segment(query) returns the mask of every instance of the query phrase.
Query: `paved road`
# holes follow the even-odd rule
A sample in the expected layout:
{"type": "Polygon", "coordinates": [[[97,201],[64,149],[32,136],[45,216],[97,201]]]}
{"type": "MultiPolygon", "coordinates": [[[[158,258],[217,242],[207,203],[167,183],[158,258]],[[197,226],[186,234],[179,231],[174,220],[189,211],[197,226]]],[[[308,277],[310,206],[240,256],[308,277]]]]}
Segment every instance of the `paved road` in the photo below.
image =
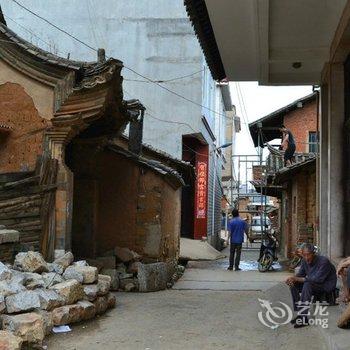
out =
{"type": "Polygon", "coordinates": [[[324,342],[316,328],[311,327],[297,330],[288,325],[272,330],[264,326],[259,322],[257,314],[261,309],[257,298],[279,298],[284,294],[284,299],[290,299],[285,289],[279,282],[285,278],[286,272],[278,270],[264,274],[255,271],[253,261],[257,252],[242,254],[248,271],[234,272],[226,271],[227,261],[191,263],[182,278],[173,289],[156,293],[139,294],[135,293],[117,293],[118,306],[97,320],[74,326],[71,333],[56,335],[49,338],[48,349],[59,350],[65,349],[94,350],[98,349],[155,350],[219,350],[223,349],[252,350],[278,349],[321,350],[326,349],[324,342]]]}

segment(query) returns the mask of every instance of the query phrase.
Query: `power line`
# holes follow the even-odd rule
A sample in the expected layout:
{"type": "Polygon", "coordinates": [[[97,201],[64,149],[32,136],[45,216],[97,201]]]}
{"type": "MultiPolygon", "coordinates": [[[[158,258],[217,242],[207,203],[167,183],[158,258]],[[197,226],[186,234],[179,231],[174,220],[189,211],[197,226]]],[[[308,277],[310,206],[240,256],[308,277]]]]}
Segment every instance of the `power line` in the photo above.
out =
{"type": "MultiPolygon", "coordinates": [[[[124,64],[124,68],[127,69],[137,75],[164,90],[186,101],[199,107],[203,108],[216,114],[223,117],[227,118],[227,116],[210,108],[188,98],[164,86],[150,78],[144,75],[125,65],[124,64]]],[[[85,46],[96,53],[98,50],[71,34],[65,30],[59,27],[45,18],[39,15],[20,3],[16,0],[10,0],[28,12],[42,20],[52,26],[56,29],[67,35],[81,44],[85,46]]]]}

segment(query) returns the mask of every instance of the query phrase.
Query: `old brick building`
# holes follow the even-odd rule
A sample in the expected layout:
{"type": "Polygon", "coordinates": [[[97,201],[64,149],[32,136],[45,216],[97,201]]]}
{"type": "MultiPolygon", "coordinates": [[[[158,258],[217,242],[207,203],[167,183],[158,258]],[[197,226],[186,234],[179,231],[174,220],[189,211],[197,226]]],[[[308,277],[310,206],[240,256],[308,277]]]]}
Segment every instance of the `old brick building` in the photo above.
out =
{"type": "Polygon", "coordinates": [[[123,101],[121,70],[123,66],[121,61],[114,59],[105,60],[103,50],[99,50],[99,60],[93,63],[79,62],[61,58],[38,48],[20,38],[7,27],[4,19],[0,15],[0,72],[0,224],[20,232],[19,242],[0,243],[0,259],[9,260],[19,249],[38,249],[49,259],[53,257],[55,250],[71,250],[79,257],[93,257],[117,246],[128,247],[136,251],[149,260],[175,260],[178,255],[179,245],[181,198],[182,177],[176,169],[182,170],[187,167],[161,155],[147,157],[142,152],[141,142],[143,113],[144,108],[137,100],[123,101]],[[130,132],[133,136],[130,142],[120,141],[120,135],[131,122],[130,132]]]}
{"type": "Polygon", "coordinates": [[[294,135],[296,143],[296,153],[317,153],[317,116],[318,93],[314,91],[314,93],[299,99],[286,106],[285,106],[254,122],[249,125],[251,135],[253,139],[255,146],[261,145],[266,142],[281,138],[281,134],[279,131],[279,127],[284,124],[294,135]],[[262,127],[263,140],[259,140],[259,127],[262,127]]]}
{"type": "Polygon", "coordinates": [[[292,103],[250,124],[251,135],[256,146],[268,145],[270,152],[264,165],[253,166],[253,178],[258,191],[262,190],[264,194],[280,199],[279,217],[281,248],[283,255],[290,256],[297,243],[308,242],[317,242],[318,220],[317,216],[316,175],[316,163],[318,150],[317,143],[317,110],[318,96],[316,92],[292,103]],[[294,135],[296,142],[296,148],[295,163],[288,167],[283,167],[283,155],[272,147],[271,143],[278,145],[277,139],[282,136],[278,128],[284,124],[294,135]]]}

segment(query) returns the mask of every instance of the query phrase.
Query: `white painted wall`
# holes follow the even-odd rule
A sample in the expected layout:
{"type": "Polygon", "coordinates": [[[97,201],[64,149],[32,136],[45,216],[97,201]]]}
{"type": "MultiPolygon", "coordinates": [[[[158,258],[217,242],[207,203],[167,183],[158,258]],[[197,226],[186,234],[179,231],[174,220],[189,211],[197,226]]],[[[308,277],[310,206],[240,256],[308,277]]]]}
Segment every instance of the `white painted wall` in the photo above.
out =
{"type": "MultiPolygon", "coordinates": [[[[20,0],[23,5],[95,48],[105,48],[107,56],[111,56],[123,61],[125,65],[154,80],[166,80],[198,72],[193,76],[165,83],[163,85],[200,105],[204,105],[220,113],[224,113],[221,94],[204,63],[203,55],[184,7],[182,0],[133,0],[70,0],[50,1],[49,7],[47,0],[20,0]]],[[[147,108],[144,126],[144,141],[178,158],[182,157],[182,134],[201,133],[208,143],[212,141],[201,120],[202,114],[206,117],[217,139],[217,147],[224,142],[223,117],[197,105],[188,102],[166,91],[151,83],[145,82],[143,78],[124,68],[122,72],[124,79],[124,99],[138,98],[147,108]]],[[[82,60],[96,60],[96,53],[21,8],[10,0],[2,0],[1,4],[8,26],[21,36],[41,47],[65,57],[69,54],[71,59],[82,60]]]]}

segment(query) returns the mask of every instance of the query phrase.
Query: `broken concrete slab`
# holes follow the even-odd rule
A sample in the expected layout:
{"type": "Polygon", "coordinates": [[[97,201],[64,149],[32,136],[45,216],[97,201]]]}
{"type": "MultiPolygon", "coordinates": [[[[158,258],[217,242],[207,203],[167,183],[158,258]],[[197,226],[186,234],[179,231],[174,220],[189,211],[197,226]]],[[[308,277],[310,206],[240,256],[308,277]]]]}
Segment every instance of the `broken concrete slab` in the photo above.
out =
{"type": "Polygon", "coordinates": [[[57,326],[74,323],[79,322],[83,319],[83,308],[82,306],[77,304],[72,304],[74,305],[68,305],[57,308],[52,311],[53,322],[55,326],[57,326]]]}
{"type": "Polygon", "coordinates": [[[37,273],[48,272],[48,266],[46,262],[40,253],[32,251],[28,251],[30,252],[22,252],[17,254],[15,258],[14,265],[16,267],[20,269],[25,272],[35,272],[37,273]]]}
{"type": "Polygon", "coordinates": [[[65,269],[73,263],[74,259],[74,257],[72,253],[71,252],[67,252],[62,256],[54,260],[54,263],[59,265],[63,267],[65,269]]]}
{"type": "Polygon", "coordinates": [[[95,300],[97,298],[98,288],[97,284],[92,284],[90,285],[85,285],[83,286],[84,294],[84,299],[89,301],[91,302],[95,300]]]}
{"type": "Polygon", "coordinates": [[[12,273],[10,269],[4,264],[1,261],[0,264],[0,281],[7,280],[11,278],[12,277],[12,273]]]}
{"type": "Polygon", "coordinates": [[[180,238],[180,253],[179,260],[191,261],[189,260],[196,261],[211,261],[227,257],[218,251],[207,242],[205,241],[196,240],[185,238],[180,238]]]}
{"type": "Polygon", "coordinates": [[[76,265],[72,265],[67,268],[62,276],[66,279],[75,279],[79,281],[80,283],[89,284],[96,282],[98,275],[98,270],[97,268],[92,266],[76,265]]]}
{"type": "Polygon", "coordinates": [[[78,305],[82,307],[82,320],[88,320],[94,318],[96,314],[96,309],[94,304],[88,301],[85,300],[77,302],[77,306],[78,305]]]}
{"type": "Polygon", "coordinates": [[[40,302],[40,308],[47,311],[50,311],[57,307],[63,306],[65,303],[65,298],[57,293],[56,291],[49,289],[40,289],[35,291],[38,294],[40,302]]]}
{"type": "Polygon", "coordinates": [[[53,289],[54,290],[65,299],[66,304],[73,304],[84,297],[84,291],[82,286],[78,281],[74,280],[67,280],[69,281],[62,282],[50,287],[49,289],[53,289]]]}
{"type": "Polygon", "coordinates": [[[117,247],[115,247],[114,252],[118,260],[125,263],[128,262],[132,261],[136,261],[140,260],[141,256],[135,252],[127,248],[117,247]]]}
{"type": "Polygon", "coordinates": [[[0,331],[0,349],[3,350],[20,350],[22,347],[23,340],[19,337],[14,335],[12,332],[8,331],[0,331]]]}
{"type": "Polygon", "coordinates": [[[20,236],[19,232],[15,230],[5,229],[0,229],[0,244],[11,243],[19,242],[19,236],[20,236]]]}
{"type": "Polygon", "coordinates": [[[41,306],[40,301],[38,294],[34,291],[24,291],[17,294],[10,295],[5,298],[6,306],[7,313],[11,314],[14,313],[30,311],[41,306]]]}
{"type": "Polygon", "coordinates": [[[138,271],[138,276],[139,292],[152,292],[166,289],[168,280],[168,268],[166,263],[160,262],[159,263],[145,264],[140,264],[138,271]]]}
{"type": "Polygon", "coordinates": [[[118,274],[116,269],[115,268],[113,269],[102,269],[101,272],[102,275],[106,275],[110,277],[111,278],[110,287],[111,290],[116,291],[119,289],[119,274],[118,274]]]}
{"type": "Polygon", "coordinates": [[[29,313],[14,315],[2,315],[1,317],[3,330],[11,331],[14,335],[21,337],[24,342],[33,343],[41,342],[44,338],[45,334],[44,325],[43,319],[41,315],[31,312],[33,313],[29,313]]]}

